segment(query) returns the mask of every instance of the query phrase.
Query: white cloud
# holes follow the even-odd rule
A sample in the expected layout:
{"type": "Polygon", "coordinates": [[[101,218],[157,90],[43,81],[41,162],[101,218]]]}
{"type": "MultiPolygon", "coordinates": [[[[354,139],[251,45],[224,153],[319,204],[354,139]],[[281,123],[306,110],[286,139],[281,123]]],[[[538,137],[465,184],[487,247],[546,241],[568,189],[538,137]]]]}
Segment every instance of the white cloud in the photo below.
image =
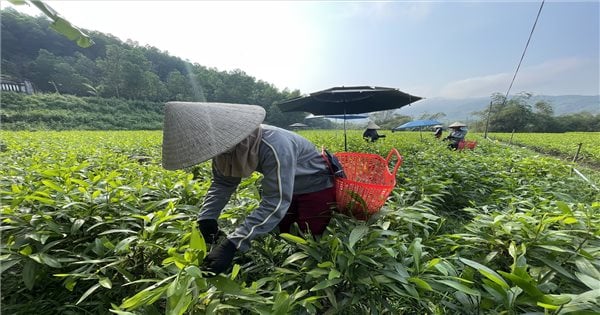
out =
{"type": "Polygon", "coordinates": [[[358,2],[350,2],[345,6],[338,6],[338,16],[345,19],[353,19],[363,17],[374,19],[382,19],[386,18],[393,19],[398,19],[412,21],[425,19],[429,16],[432,9],[432,3],[428,1],[360,1],[358,2]]]}
{"type": "MultiPolygon", "coordinates": [[[[512,94],[524,91],[540,94],[554,95],[565,94],[578,94],[595,95],[600,93],[598,84],[599,78],[598,62],[590,59],[569,58],[548,61],[544,63],[527,67],[521,67],[510,92],[512,94]]],[[[493,93],[498,92],[504,94],[508,88],[514,74],[505,72],[460,80],[448,83],[440,91],[440,96],[450,98],[459,98],[489,96],[493,93]]]]}

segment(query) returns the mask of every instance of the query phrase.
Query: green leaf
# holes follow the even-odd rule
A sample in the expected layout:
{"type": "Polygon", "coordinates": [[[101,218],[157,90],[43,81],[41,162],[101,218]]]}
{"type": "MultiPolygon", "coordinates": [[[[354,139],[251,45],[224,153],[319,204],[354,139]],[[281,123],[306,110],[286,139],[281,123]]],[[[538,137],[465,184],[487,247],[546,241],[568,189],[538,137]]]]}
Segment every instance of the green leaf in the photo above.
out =
{"type": "Polygon", "coordinates": [[[184,293],[186,292],[180,292],[183,294],[173,296],[174,299],[175,297],[177,302],[175,305],[172,309],[167,309],[166,315],[181,315],[185,313],[188,309],[188,308],[192,301],[192,296],[187,294],[184,293]]]}
{"type": "Polygon", "coordinates": [[[30,258],[41,264],[44,264],[51,267],[56,268],[61,268],[62,266],[60,262],[51,256],[43,253],[34,253],[29,256],[29,259],[30,258]]]}
{"type": "Polygon", "coordinates": [[[106,277],[101,277],[100,276],[99,283],[102,287],[108,288],[106,289],[111,289],[112,287],[112,283],[110,279],[106,277]]]}
{"type": "Polygon", "coordinates": [[[535,246],[549,250],[551,251],[563,253],[572,253],[573,251],[569,249],[556,246],[552,245],[546,245],[540,244],[535,246]]]}
{"type": "Polygon", "coordinates": [[[241,290],[240,285],[240,284],[235,281],[221,275],[216,275],[218,276],[208,279],[210,283],[211,283],[220,291],[226,294],[230,294],[235,295],[239,294],[241,290]]]}
{"type": "Polygon", "coordinates": [[[287,292],[283,291],[276,294],[272,308],[272,310],[271,314],[278,315],[284,315],[289,314],[290,302],[289,294],[287,292]]]}
{"type": "Polygon", "coordinates": [[[411,244],[409,248],[409,250],[412,254],[413,259],[414,261],[414,265],[418,272],[419,270],[420,272],[420,260],[422,252],[421,238],[415,238],[413,242],[411,244]]]}
{"type": "Polygon", "coordinates": [[[324,289],[334,285],[342,281],[342,279],[341,278],[337,278],[335,279],[327,279],[322,281],[316,285],[311,288],[310,291],[312,291],[312,292],[324,289]]]}
{"type": "Polygon", "coordinates": [[[557,207],[562,213],[567,214],[572,214],[572,212],[570,208],[565,202],[561,201],[557,201],[556,204],[557,207]]]}
{"type": "Polygon", "coordinates": [[[167,287],[160,287],[156,288],[152,286],[139,292],[132,297],[124,300],[120,307],[127,309],[132,310],[144,305],[149,305],[156,301],[167,289],[167,287]]]}
{"type": "Polygon", "coordinates": [[[54,205],[55,203],[56,202],[52,199],[44,197],[32,195],[28,195],[30,196],[25,197],[25,200],[29,201],[33,200],[41,202],[42,204],[49,205],[54,205]]]}
{"type": "Polygon", "coordinates": [[[64,189],[52,181],[48,180],[41,180],[42,184],[56,191],[63,193],[65,192],[64,189]]]}
{"type": "Polygon", "coordinates": [[[73,290],[77,282],[75,278],[70,277],[66,279],[65,280],[65,285],[64,283],[65,288],[71,292],[73,292],[73,290]]]}
{"type": "Polygon", "coordinates": [[[411,277],[407,279],[409,280],[408,281],[413,283],[417,285],[417,287],[428,291],[432,291],[433,290],[429,284],[425,281],[419,278],[415,277],[411,277]]]}
{"type": "Polygon", "coordinates": [[[333,269],[329,272],[328,279],[330,279],[339,278],[341,274],[340,272],[335,269],[333,269]]]}
{"type": "Polygon", "coordinates": [[[509,286],[501,276],[497,273],[491,269],[481,264],[471,260],[463,258],[459,258],[460,261],[469,266],[475,269],[481,273],[484,276],[500,286],[505,289],[509,289],[509,286]]]}
{"type": "Polygon", "coordinates": [[[563,221],[564,224],[576,224],[578,222],[577,218],[573,217],[566,217],[563,221]]]}
{"type": "Polygon", "coordinates": [[[514,274],[508,273],[502,271],[498,271],[501,275],[510,280],[520,288],[523,289],[529,296],[537,298],[543,296],[543,292],[540,291],[535,284],[532,283],[528,280],[514,274]]]}
{"type": "Polygon", "coordinates": [[[137,236],[131,236],[122,240],[115,246],[114,251],[118,253],[124,252],[128,252],[130,243],[137,239],[137,236]]]}
{"type": "Polygon", "coordinates": [[[575,272],[575,274],[579,280],[591,289],[599,289],[600,291],[600,279],[597,279],[590,276],[586,274],[575,272]]]}
{"type": "Polygon", "coordinates": [[[565,295],[555,295],[545,294],[542,299],[542,303],[559,306],[559,305],[563,305],[568,303],[573,299],[569,296],[565,295]]]}
{"type": "Polygon", "coordinates": [[[321,268],[315,268],[307,272],[306,273],[306,274],[313,278],[319,278],[330,273],[326,270],[321,268]]]}
{"type": "Polygon", "coordinates": [[[199,279],[203,278],[201,270],[196,266],[192,265],[190,265],[186,267],[185,270],[189,275],[197,279],[199,279]]]}
{"type": "Polygon", "coordinates": [[[236,278],[239,273],[241,269],[241,266],[238,264],[234,264],[234,266],[233,266],[230,278],[233,280],[236,278]]]}
{"type": "Polygon", "coordinates": [[[560,265],[554,261],[546,258],[544,257],[537,257],[535,258],[543,262],[549,267],[567,278],[573,280],[575,280],[575,276],[569,272],[564,268],[560,265]]]}
{"type": "Polygon", "coordinates": [[[550,304],[543,303],[541,302],[537,302],[537,305],[545,309],[552,310],[556,310],[560,307],[559,306],[550,304]]]}
{"type": "Polygon", "coordinates": [[[27,260],[24,265],[23,267],[22,274],[23,281],[26,287],[30,290],[32,290],[35,282],[35,280],[37,273],[37,265],[34,261],[30,260],[27,260]]]}
{"type": "Polygon", "coordinates": [[[329,261],[324,261],[326,262],[322,262],[316,265],[320,268],[332,268],[334,266],[333,262],[329,261]]]}
{"type": "Polygon", "coordinates": [[[13,260],[3,260],[0,264],[0,274],[1,274],[5,271],[18,264],[20,261],[19,259],[15,259],[13,260]]]}
{"type": "Polygon", "coordinates": [[[435,281],[446,285],[462,292],[466,294],[477,296],[479,296],[480,292],[466,286],[461,283],[454,281],[449,280],[445,280],[441,279],[443,280],[437,280],[435,281]]]}
{"type": "Polygon", "coordinates": [[[134,231],[129,229],[109,229],[111,230],[107,230],[100,233],[97,235],[104,235],[118,233],[132,234],[136,234],[138,233],[134,231]]]}
{"type": "Polygon", "coordinates": [[[349,242],[348,246],[352,253],[353,251],[354,253],[353,248],[354,246],[358,241],[364,237],[368,231],[369,228],[365,225],[357,225],[351,232],[349,238],[349,242]]]}
{"type": "Polygon", "coordinates": [[[99,282],[88,289],[80,298],[75,304],[76,305],[77,305],[83,301],[96,290],[100,287],[100,286],[99,282]]]}
{"type": "Polygon", "coordinates": [[[76,219],[71,227],[71,233],[74,234],[75,234],[76,230],[77,232],[85,222],[85,220],[83,219],[76,219]]]}
{"type": "Polygon", "coordinates": [[[297,244],[303,244],[301,245],[307,244],[307,241],[304,239],[300,237],[287,233],[281,233],[280,236],[286,240],[290,241],[297,244]]]}
{"type": "Polygon", "coordinates": [[[205,241],[199,232],[196,226],[196,224],[193,224],[191,234],[190,241],[189,246],[190,244],[190,248],[199,250],[204,253],[206,253],[207,249],[205,241]]]}
{"type": "Polygon", "coordinates": [[[393,271],[386,270],[382,270],[381,273],[382,274],[389,278],[390,278],[402,283],[407,284],[407,277],[404,277],[400,274],[393,271]]]}
{"type": "Polygon", "coordinates": [[[26,247],[19,251],[20,254],[25,256],[29,256],[32,252],[32,247],[28,245],[26,247]]]}
{"type": "Polygon", "coordinates": [[[285,266],[294,262],[301,259],[308,257],[308,255],[302,252],[298,252],[296,253],[295,253],[286,258],[282,264],[282,266],[285,266]]]}
{"type": "Polygon", "coordinates": [[[600,279],[600,273],[594,266],[591,262],[586,259],[582,258],[580,258],[575,260],[575,263],[579,271],[591,277],[596,279],[600,279]]]}

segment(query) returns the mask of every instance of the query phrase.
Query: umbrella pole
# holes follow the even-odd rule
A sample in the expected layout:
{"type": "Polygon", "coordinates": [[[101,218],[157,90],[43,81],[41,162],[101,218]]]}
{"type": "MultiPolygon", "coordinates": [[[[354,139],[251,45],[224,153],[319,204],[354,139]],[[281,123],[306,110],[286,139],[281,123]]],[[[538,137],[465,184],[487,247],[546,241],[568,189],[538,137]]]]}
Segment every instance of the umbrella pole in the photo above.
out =
{"type": "Polygon", "coordinates": [[[344,130],[344,148],[345,152],[349,151],[347,149],[347,144],[346,127],[346,112],[344,109],[344,120],[343,124],[344,130]]]}

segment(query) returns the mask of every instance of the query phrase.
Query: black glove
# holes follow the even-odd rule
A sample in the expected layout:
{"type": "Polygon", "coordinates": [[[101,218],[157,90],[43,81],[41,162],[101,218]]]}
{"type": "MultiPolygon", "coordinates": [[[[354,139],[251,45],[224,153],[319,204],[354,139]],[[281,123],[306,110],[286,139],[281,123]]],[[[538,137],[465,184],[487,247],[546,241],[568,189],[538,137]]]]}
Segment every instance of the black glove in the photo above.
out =
{"type": "Polygon", "coordinates": [[[236,251],[235,245],[228,239],[224,239],[220,244],[213,248],[210,252],[206,257],[203,264],[206,271],[212,272],[218,274],[224,272],[229,268],[231,264],[236,251]]]}
{"type": "Polygon", "coordinates": [[[198,224],[200,232],[201,232],[204,239],[207,244],[212,244],[216,243],[217,240],[219,235],[219,230],[217,220],[211,219],[207,219],[203,220],[198,220],[198,224]]]}

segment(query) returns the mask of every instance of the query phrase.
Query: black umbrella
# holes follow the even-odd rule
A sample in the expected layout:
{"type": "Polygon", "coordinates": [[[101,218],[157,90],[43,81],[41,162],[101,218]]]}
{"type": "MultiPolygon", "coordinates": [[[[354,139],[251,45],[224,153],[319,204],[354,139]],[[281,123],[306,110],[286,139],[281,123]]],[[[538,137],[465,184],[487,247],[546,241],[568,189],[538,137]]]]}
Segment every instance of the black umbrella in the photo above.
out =
{"type": "MultiPolygon", "coordinates": [[[[336,87],[281,102],[277,104],[282,112],[300,111],[309,112],[315,115],[338,115],[357,114],[394,109],[403,107],[423,98],[411,95],[400,91],[394,88],[362,86],[354,87],[336,87]]],[[[344,128],[344,141],[345,149],[347,152],[346,133],[344,128]]]]}

